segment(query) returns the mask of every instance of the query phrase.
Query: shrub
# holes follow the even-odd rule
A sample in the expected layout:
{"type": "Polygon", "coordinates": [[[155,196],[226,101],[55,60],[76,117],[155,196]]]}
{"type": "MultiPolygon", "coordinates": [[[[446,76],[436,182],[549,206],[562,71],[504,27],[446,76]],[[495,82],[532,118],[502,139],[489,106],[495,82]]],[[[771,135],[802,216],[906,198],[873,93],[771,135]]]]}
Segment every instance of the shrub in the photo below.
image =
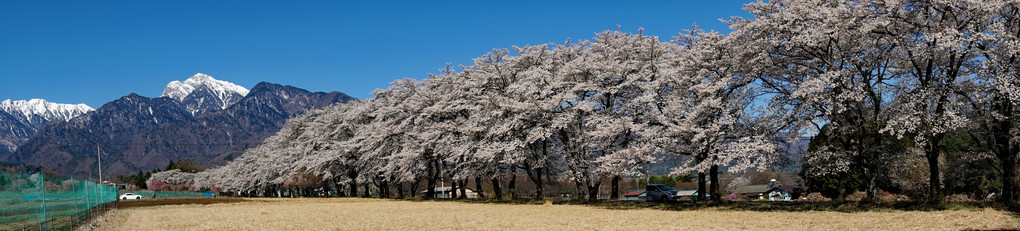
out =
{"type": "MultiPolygon", "coordinates": [[[[876,199],[880,202],[894,202],[899,201],[899,197],[903,195],[886,194],[879,194],[878,198],[876,199]]],[[[907,196],[902,196],[905,197],[907,196]]]]}
{"type": "Polygon", "coordinates": [[[831,199],[824,196],[819,192],[813,192],[804,197],[804,200],[811,202],[826,202],[831,201],[831,199]]]}
{"type": "Polygon", "coordinates": [[[847,196],[846,196],[845,200],[848,201],[859,202],[865,200],[867,197],[867,193],[860,191],[855,191],[855,192],[847,196]]]}
{"type": "Polygon", "coordinates": [[[164,190],[169,189],[170,185],[160,180],[154,179],[153,180],[149,180],[147,183],[147,188],[151,190],[164,190]]]}
{"type": "Polygon", "coordinates": [[[959,203],[962,202],[972,202],[976,201],[974,200],[968,196],[963,194],[952,194],[954,195],[947,196],[946,199],[947,202],[959,203]]]}

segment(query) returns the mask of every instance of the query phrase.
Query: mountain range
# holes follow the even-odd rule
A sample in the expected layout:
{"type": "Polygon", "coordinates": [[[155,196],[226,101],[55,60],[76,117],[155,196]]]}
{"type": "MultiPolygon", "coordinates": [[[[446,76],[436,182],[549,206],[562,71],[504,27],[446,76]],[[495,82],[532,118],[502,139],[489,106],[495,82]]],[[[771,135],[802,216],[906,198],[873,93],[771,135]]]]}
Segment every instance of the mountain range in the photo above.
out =
{"type": "Polygon", "coordinates": [[[54,103],[41,99],[34,99],[30,100],[8,100],[0,101],[0,160],[4,159],[19,146],[50,121],[66,121],[94,110],[94,109],[84,104],[62,104],[54,103]]]}
{"type": "MultiPolygon", "coordinates": [[[[71,119],[46,123],[5,158],[0,154],[0,161],[41,166],[53,169],[66,176],[86,177],[96,172],[98,160],[101,156],[103,175],[126,175],[142,170],[161,168],[169,162],[187,158],[206,166],[213,166],[226,162],[239,155],[245,150],[261,144],[262,140],[278,131],[287,119],[300,114],[307,110],[320,108],[336,103],[345,103],[356,99],[340,92],[311,92],[299,88],[264,82],[258,83],[250,91],[240,86],[199,73],[184,81],[174,81],[167,85],[161,97],[149,98],[132,93],[71,119]]],[[[0,129],[27,132],[21,125],[8,125],[5,121],[6,116],[0,113],[0,129]]]]}

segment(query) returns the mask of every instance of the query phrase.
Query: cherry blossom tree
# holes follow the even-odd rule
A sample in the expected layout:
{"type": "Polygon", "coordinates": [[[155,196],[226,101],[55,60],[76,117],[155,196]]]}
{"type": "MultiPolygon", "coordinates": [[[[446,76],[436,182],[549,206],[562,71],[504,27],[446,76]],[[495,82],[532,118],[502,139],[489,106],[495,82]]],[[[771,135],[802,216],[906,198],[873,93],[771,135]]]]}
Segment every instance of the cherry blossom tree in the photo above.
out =
{"type": "Polygon", "coordinates": [[[979,50],[981,65],[972,87],[964,92],[970,92],[968,100],[972,104],[977,116],[971,120],[977,125],[976,129],[990,134],[990,139],[974,139],[979,141],[988,140],[982,144],[991,148],[999,162],[1003,192],[1001,197],[1004,202],[1011,203],[1020,200],[1020,190],[1017,163],[1020,152],[1020,125],[1017,124],[1020,119],[1020,3],[1009,1],[987,1],[971,5],[972,15],[980,18],[980,23],[986,23],[983,33],[971,33],[978,38],[976,46],[979,50]]]}
{"type": "Polygon", "coordinates": [[[838,151],[836,147],[823,147],[807,160],[825,162],[811,164],[834,171],[813,171],[822,174],[847,172],[852,167],[860,168],[866,177],[868,198],[874,199],[877,192],[876,179],[882,172],[880,168],[883,142],[889,138],[881,132],[890,114],[885,111],[891,90],[884,89],[897,82],[901,74],[897,72],[895,52],[897,37],[889,33],[888,10],[880,2],[858,1],[808,1],[792,0],[750,3],[745,8],[755,16],[753,20],[736,18],[730,24],[739,31],[741,37],[758,41],[749,45],[750,52],[765,51],[757,55],[757,63],[765,67],[775,67],[765,71],[762,79],[764,94],[771,94],[772,113],[789,122],[791,134],[801,134],[826,131],[830,137],[841,137],[846,148],[838,151]],[[835,129],[821,129],[824,123],[835,129]]]}
{"type": "Polygon", "coordinates": [[[656,93],[651,99],[657,113],[654,117],[656,134],[660,134],[654,143],[665,153],[686,156],[686,161],[674,169],[674,174],[684,175],[694,171],[699,173],[699,194],[703,200],[706,190],[706,172],[711,175],[712,187],[709,194],[714,201],[721,201],[718,178],[718,166],[728,166],[729,172],[738,172],[758,166],[763,166],[769,163],[775,148],[770,135],[775,132],[765,126],[767,121],[749,114],[753,111],[752,103],[756,97],[754,83],[757,76],[750,73],[746,66],[740,64],[739,48],[732,46],[733,41],[715,32],[705,32],[696,27],[686,33],[675,37],[675,56],[667,66],[662,78],[656,79],[653,89],[656,93]]]}
{"type": "Polygon", "coordinates": [[[977,71],[978,42],[975,37],[977,33],[985,30],[985,23],[980,22],[981,15],[971,9],[981,4],[961,1],[906,1],[887,4],[884,12],[888,12],[889,24],[878,31],[894,36],[898,63],[895,64],[905,77],[894,89],[898,97],[890,109],[896,111],[884,130],[901,137],[911,134],[917,146],[923,150],[929,166],[929,177],[928,200],[939,203],[942,199],[942,186],[938,164],[941,154],[945,152],[944,140],[946,133],[963,128],[970,121],[964,114],[966,104],[962,96],[957,93],[962,82],[977,71]]]}
{"type": "Polygon", "coordinates": [[[568,61],[555,74],[554,88],[560,105],[555,111],[552,126],[557,129],[556,137],[562,147],[571,177],[579,184],[586,187],[589,201],[597,200],[602,180],[609,178],[616,179],[621,174],[641,166],[652,159],[651,146],[642,142],[644,129],[648,123],[643,117],[650,105],[637,100],[646,93],[647,84],[658,76],[656,63],[662,54],[669,52],[668,46],[662,45],[655,36],[646,36],[640,33],[632,34],[616,31],[607,31],[598,34],[593,41],[575,44],[581,49],[579,55],[568,61]]]}

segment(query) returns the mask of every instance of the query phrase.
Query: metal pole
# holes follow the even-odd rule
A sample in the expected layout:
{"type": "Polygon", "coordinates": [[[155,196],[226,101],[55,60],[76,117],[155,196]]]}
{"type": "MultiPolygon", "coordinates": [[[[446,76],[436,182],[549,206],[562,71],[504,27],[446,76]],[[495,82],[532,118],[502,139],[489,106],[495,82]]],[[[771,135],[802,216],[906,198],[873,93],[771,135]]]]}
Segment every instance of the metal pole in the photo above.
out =
{"type": "Polygon", "coordinates": [[[99,181],[101,185],[103,183],[102,178],[101,158],[100,151],[100,147],[98,143],[97,145],[97,159],[98,165],[97,163],[99,174],[99,181]]]}
{"type": "MultiPolygon", "coordinates": [[[[443,165],[442,163],[439,165],[440,171],[441,186],[440,189],[446,188],[445,187],[445,180],[443,172],[443,165]]],[[[446,198],[446,193],[444,192],[442,192],[443,197],[441,198],[446,198]]]]}
{"type": "Polygon", "coordinates": [[[645,185],[646,187],[649,183],[650,185],[650,176],[651,174],[650,163],[646,163],[646,180],[645,185]]]}
{"type": "MultiPolygon", "coordinates": [[[[87,209],[90,213],[91,211],[91,194],[89,190],[88,183],[89,185],[88,181],[85,181],[85,191],[86,193],[85,198],[87,209]]],[[[89,177],[91,178],[91,172],[89,177]]]]}
{"type": "MultiPolygon", "coordinates": [[[[76,217],[75,216],[80,212],[79,209],[79,204],[77,200],[76,191],[76,189],[75,184],[78,182],[74,182],[73,178],[69,179],[72,180],[73,183],[71,184],[72,188],[73,204],[74,202],[75,211],[72,215],[70,219],[73,221],[76,217]]],[[[73,223],[69,223],[71,224],[70,226],[72,229],[73,231],[73,223]]]]}
{"type": "Polygon", "coordinates": [[[42,210],[41,219],[41,229],[45,230],[46,221],[45,194],[45,189],[44,176],[42,173],[38,173],[40,185],[40,196],[42,200],[41,206],[42,210]]]}

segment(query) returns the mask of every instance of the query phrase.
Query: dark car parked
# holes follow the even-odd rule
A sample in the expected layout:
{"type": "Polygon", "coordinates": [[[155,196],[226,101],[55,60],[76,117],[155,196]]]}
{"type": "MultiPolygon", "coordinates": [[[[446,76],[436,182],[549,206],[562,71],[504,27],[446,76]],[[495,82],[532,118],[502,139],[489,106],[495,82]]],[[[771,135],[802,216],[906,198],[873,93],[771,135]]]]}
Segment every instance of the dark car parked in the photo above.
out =
{"type": "Polygon", "coordinates": [[[677,191],[665,185],[659,184],[648,184],[646,187],[646,199],[652,201],[663,201],[661,202],[670,201],[674,201],[677,195],[677,191]]]}

